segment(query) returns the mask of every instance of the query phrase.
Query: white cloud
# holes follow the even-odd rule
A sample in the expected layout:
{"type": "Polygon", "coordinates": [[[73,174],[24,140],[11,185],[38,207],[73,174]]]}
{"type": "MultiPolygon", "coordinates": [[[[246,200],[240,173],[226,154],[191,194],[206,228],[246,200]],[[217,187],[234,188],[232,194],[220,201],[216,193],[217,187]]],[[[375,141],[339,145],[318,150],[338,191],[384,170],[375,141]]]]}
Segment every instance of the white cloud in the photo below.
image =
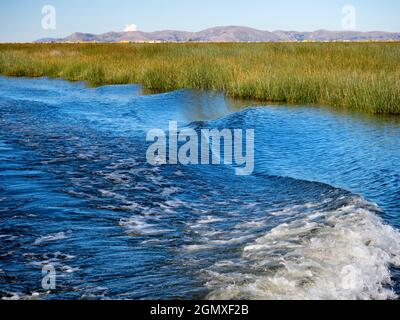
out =
{"type": "Polygon", "coordinates": [[[124,31],[125,32],[130,32],[137,31],[137,26],[134,24],[129,24],[125,26],[124,31]]]}

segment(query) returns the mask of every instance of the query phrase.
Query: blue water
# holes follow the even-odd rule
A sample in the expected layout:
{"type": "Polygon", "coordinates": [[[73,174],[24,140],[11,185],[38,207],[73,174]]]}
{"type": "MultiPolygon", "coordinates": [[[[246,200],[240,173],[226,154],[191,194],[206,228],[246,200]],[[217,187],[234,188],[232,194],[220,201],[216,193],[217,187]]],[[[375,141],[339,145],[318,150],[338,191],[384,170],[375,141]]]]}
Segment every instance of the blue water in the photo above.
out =
{"type": "Polygon", "coordinates": [[[327,108],[295,106],[261,106],[255,103],[230,100],[221,94],[183,90],[163,94],[143,95],[139,86],[125,85],[88,88],[82,83],[71,83],[60,80],[0,77],[0,299],[315,299],[396,299],[400,293],[400,119],[395,117],[376,117],[340,112],[327,108]],[[187,166],[179,165],[151,166],[146,163],[146,132],[152,128],[167,129],[170,120],[178,121],[180,127],[203,128],[255,129],[255,170],[252,176],[236,176],[234,166],[187,166]],[[42,289],[43,265],[54,265],[56,272],[56,290],[42,289]]]}

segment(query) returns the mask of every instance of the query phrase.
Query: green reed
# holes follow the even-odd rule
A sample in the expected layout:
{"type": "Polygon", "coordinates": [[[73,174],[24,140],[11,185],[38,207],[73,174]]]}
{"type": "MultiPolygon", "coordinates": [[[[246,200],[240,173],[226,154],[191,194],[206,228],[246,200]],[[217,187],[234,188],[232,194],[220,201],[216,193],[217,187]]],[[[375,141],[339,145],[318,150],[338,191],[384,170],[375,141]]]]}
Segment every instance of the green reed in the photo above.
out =
{"type": "Polygon", "coordinates": [[[167,91],[184,88],[223,91],[231,97],[258,99],[262,101],[296,104],[318,104],[382,114],[400,114],[400,43],[235,43],[214,44],[208,43],[176,44],[0,44],[0,73],[7,76],[48,77],[61,78],[73,81],[84,80],[93,86],[112,84],[141,83],[145,88],[158,91],[167,91]]]}

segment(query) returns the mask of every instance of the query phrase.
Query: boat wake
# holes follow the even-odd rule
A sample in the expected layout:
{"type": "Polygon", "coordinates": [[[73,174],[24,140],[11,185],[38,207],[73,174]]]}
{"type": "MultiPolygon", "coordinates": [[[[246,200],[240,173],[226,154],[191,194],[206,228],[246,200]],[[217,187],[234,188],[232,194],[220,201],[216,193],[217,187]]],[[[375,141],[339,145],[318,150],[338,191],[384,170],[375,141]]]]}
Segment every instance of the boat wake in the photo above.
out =
{"type": "Polygon", "coordinates": [[[220,261],[204,274],[208,277],[207,285],[211,292],[208,296],[209,299],[330,299],[358,300],[369,299],[395,299],[396,295],[391,288],[392,283],[390,269],[391,265],[400,266],[400,234],[391,227],[384,224],[378,216],[379,208],[359,197],[353,196],[347,199],[342,198],[346,203],[338,209],[316,212],[310,215],[302,216],[290,223],[284,223],[271,230],[261,237],[245,246],[238,261],[220,261]],[[241,267],[238,271],[233,265],[241,267]]]}

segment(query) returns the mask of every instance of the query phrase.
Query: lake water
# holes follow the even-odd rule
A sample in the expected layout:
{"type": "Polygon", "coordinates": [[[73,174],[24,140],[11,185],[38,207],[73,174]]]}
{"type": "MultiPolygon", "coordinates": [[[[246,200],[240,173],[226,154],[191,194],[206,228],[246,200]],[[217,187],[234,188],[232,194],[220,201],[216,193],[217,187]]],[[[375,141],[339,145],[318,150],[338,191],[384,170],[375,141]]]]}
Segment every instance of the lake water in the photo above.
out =
{"type": "Polygon", "coordinates": [[[326,108],[294,106],[264,106],[231,100],[221,94],[183,90],[163,94],[143,95],[139,86],[109,86],[89,89],[81,83],[71,83],[59,80],[0,77],[0,298],[84,299],[391,299],[400,294],[400,119],[395,117],[382,118],[339,112],[326,108]],[[180,127],[201,128],[255,128],[255,170],[252,176],[236,176],[234,166],[185,166],[181,165],[151,166],[146,163],[146,131],[152,128],[167,128],[170,120],[178,121],[180,127]],[[52,264],[56,272],[56,290],[43,290],[41,268],[52,264]]]}

